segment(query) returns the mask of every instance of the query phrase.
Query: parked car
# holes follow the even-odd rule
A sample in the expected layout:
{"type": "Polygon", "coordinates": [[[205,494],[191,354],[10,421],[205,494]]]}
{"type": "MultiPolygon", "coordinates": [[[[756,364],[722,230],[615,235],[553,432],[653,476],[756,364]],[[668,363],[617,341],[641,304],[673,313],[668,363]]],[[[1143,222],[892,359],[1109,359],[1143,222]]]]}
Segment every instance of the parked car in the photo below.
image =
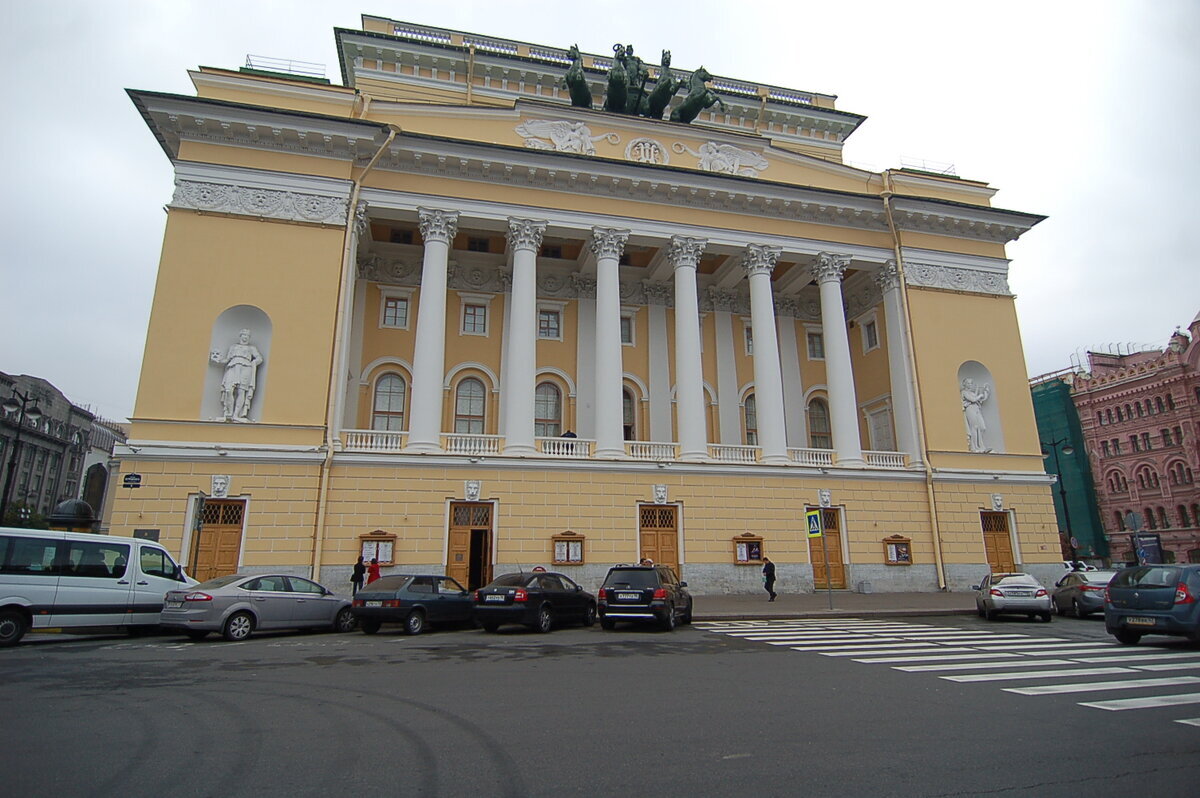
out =
{"type": "Polygon", "coordinates": [[[1046,622],[1052,622],[1051,599],[1047,591],[1031,574],[1016,572],[1010,573],[991,573],[978,585],[973,586],[973,590],[977,591],[976,600],[977,611],[980,616],[992,620],[999,614],[1025,614],[1032,618],[1039,617],[1046,622]]]}
{"type": "Polygon", "coordinates": [[[506,574],[497,578],[486,586],[474,592],[474,616],[486,632],[495,632],[502,624],[522,624],[537,632],[545,633],[561,622],[573,621],[589,627],[596,623],[596,597],[563,574],[542,571],[506,574]]]}
{"type": "Polygon", "coordinates": [[[1068,611],[1081,619],[1092,613],[1103,611],[1105,590],[1109,581],[1118,572],[1110,570],[1093,570],[1073,571],[1060,578],[1056,583],[1051,597],[1056,613],[1064,616],[1068,611]]]}
{"type": "Polygon", "coordinates": [[[471,622],[473,615],[473,596],[462,585],[452,578],[440,575],[391,575],[379,579],[363,588],[354,596],[351,610],[363,632],[367,634],[376,634],[383,623],[402,623],[406,634],[413,635],[420,634],[430,624],[461,622],[471,622]]]}
{"type": "Polygon", "coordinates": [[[0,527],[0,647],[16,645],[30,628],[60,628],[72,630],[95,627],[121,627],[131,631],[158,626],[165,594],[172,589],[196,584],[157,541],[86,533],[0,527]]]}
{"type": "Polygon", "coordinates": [[[352,631],[355,625],[350,599],[336,595],[318,583],[302,577],[279,574],[236,574],[216,578],[187,589],[174,590],[167,592],[161,623],[164,628],[181,631],[193,640],[202,640],[209,632],[220,631],[227,641],[246,640],[255,631],[286,629],[327,628],[339,632],[352,631]]]}
{"type": "Polygon", "coordinates": [[[673,630],[677,623],[691,623],[693,609],[693,599],[687,589],[687,582],[679,580],[672,568],[664,565],[618,565],[610,569],[598,593],[599,609],[602,629],[613,630],[617,621],[654,622],[667,631],[673,630]]]}
{"type": "Polygon", "coordinates": [[[1144,634],[1158,634],[1189,637],[1193,642],[1200,642],[1200,565],[1149,565],[1133,566],[1120,570],[1108,584],[1104,608],[1106,630],[1120,642],[1127,645],[1136,645],[1144,634]]]}

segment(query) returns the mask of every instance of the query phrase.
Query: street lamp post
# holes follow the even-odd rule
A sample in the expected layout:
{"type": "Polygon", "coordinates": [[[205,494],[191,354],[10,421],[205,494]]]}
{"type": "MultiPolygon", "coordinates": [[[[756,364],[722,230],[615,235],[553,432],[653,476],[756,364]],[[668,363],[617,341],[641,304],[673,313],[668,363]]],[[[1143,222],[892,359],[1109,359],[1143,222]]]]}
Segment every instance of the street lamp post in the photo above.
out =
{"type": "Polygon", "coordinates": [[[22,393],[14,388],[12,397],[0,405],[7,414],[17,414],[16,423],[16,431],[9,459],[3,491],[0,495],[0,526],[6,517],[15,471],[18,463],[19,447],[23,430],[27,421],[35,423],[42,418],[42,413],[31,393],[22,393]]]}
{"type": "Polygon", "coordinates": [[[1073,563],[1077,560],[1077,552],[1075,547],[1066,495],[1065,483],[1059,459],[1060,446],[1063,454],[1069,456],[1073,454],[1075,450],[1068,442],[1065,437],[1051,442],[1040,441],[1044,457],[1051,453],[1046,452],[1046,447],[1050,447],[1053,454],[1056,474],[1058,478],[1060,500],[1062,504],[1066,529],[1071,555],[1071,559],[1073,563]]]}

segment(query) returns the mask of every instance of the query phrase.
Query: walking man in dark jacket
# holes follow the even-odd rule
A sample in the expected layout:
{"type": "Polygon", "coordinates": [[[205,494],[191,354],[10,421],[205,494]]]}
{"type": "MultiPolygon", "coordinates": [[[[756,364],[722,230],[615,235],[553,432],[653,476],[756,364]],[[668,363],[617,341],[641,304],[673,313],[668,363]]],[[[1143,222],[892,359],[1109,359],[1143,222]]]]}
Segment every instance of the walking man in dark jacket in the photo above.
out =
{"type": "Polygon", "coordinates": [[[768,558],[764,556],[763,559],[764,564],[762,570],[764,581],[764,586],[770,597],[769,601],[773,602],[778,597],[774,590],[775,578],[775,564],[768,558]]]}

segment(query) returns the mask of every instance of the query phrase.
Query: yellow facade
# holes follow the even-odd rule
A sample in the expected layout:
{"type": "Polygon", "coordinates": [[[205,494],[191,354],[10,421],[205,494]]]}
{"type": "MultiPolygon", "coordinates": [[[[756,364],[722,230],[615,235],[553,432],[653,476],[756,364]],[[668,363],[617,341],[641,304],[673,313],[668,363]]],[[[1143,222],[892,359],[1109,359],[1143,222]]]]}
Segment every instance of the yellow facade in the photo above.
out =
{"type": "MultiPolygon", "coordinates": [[[[641,506],[671,507],[679,543],[673,562],[700,593],[756,589],[756,568],[734,562],[734,537],[757,534],[794,589],[814,588],[803,510],[821,504],[839,511],[848,589],[869,581],[875,590],[960,589],[987,568],[981,523],[985,515],[1008,526],[1014,567],[1049,570],[1060,558],[1051,497],[1038,446],[1003,246],[1041,218],[991,207],[987,184],[901,170],[878,175],[841,165],[841,146],[862,118],[836,110],[831,96],[717,80],[730,108],[705,112],[690,125],[574,108],[558,82],[566,63],[535,63],[547,47],[511,43],[528,61],[526,81],[510,85],[472,71],[512,56],[469,47],[458,32],[424,29],[424,36],[445,37],[457,66],[432,68],[414,26],[366,16],[362,32],[339,31],[345,86],[209,68],[193,73],[196,98],[130,92],[177,169],[129,446],[119,451],[122,472],[142,474],[142,488],[115,494],[108,528],[117,535],[151,527],[189,563],[204,542],[200,501],[240,502],[243,509],[238,568],[302,573],[339,584],[373,532],[394,540],[392,571],[450,571],[456,506],[489,507],[487,571],[553,563],[552,537],[569,529],[586,538],[584,563],[554,565],[589,585],[610,565],[642,557],[641,506]],[[677,305],[677,240],[699,240],[696,306],[677,305]],[[984,383],[987,429],[969,440],[963,381],[984,383]],[[259,354],[250,386],[230,383],[239,332],[259,354]],[[896,534],[912,540],[912,564],[887,565],[882,540],[896,534]],[[514,220],[535,220],[537,251],[522,257],[514,220]],[[619,265],[594,244],[609,229],[624,230],[619,265]],[[552,406],[512,387],[517,378],[558,390],[552,406]],[[519,284],[520,257],[535,258],[536,290],[519,284]],[[613,427],[625,424],[620,456],[601,454],[613,427]],[[618,307],[627,339],[617,348],[608,316],[618,307]],[[430,302],[429,274],[446,283],[444,304],[430,302]],[[420,448],[421,418],[438,428],[433,447],[420,448]],[[699,328],[697,352],[679,335],[676,323],[699,328]],[[768,283],[756,282],[753,260],[768,258],[768,283]],[[755,297],[753,285],[770,285],[771,308],[755,297]],[[531,329],[518,296],[536,301],[531,329]],[[553,433],[528,435],[534,416],[553,433]],[[687,451],[699,428],[704,454],[687,451]],[[484,387],[472,406],[465,385],[484,387]],[[449,233],[429,221],[452,216],[449,233]],[[624,393],[605,392],[614,373],[624,393]],[[616,273],[619,290],[596,277],[616,273]],[[750,336],[773,328],[776,341],[750,336]]],[[[590,74],[601,100],[603,73],[590,74]]]]}

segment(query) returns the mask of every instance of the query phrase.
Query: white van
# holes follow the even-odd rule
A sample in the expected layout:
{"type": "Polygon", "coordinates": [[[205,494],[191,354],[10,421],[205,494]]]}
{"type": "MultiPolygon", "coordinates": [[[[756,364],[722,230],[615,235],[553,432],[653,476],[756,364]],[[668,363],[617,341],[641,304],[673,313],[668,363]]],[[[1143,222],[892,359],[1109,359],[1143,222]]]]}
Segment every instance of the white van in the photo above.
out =
{"type": "Polygon", "coordinates": [[[133,627],[158,625],[166,591],[195,584],[160,544],[149,540],[95,534],[0,527],[0,647],[15,645],[30,628],[133,627]]]}

